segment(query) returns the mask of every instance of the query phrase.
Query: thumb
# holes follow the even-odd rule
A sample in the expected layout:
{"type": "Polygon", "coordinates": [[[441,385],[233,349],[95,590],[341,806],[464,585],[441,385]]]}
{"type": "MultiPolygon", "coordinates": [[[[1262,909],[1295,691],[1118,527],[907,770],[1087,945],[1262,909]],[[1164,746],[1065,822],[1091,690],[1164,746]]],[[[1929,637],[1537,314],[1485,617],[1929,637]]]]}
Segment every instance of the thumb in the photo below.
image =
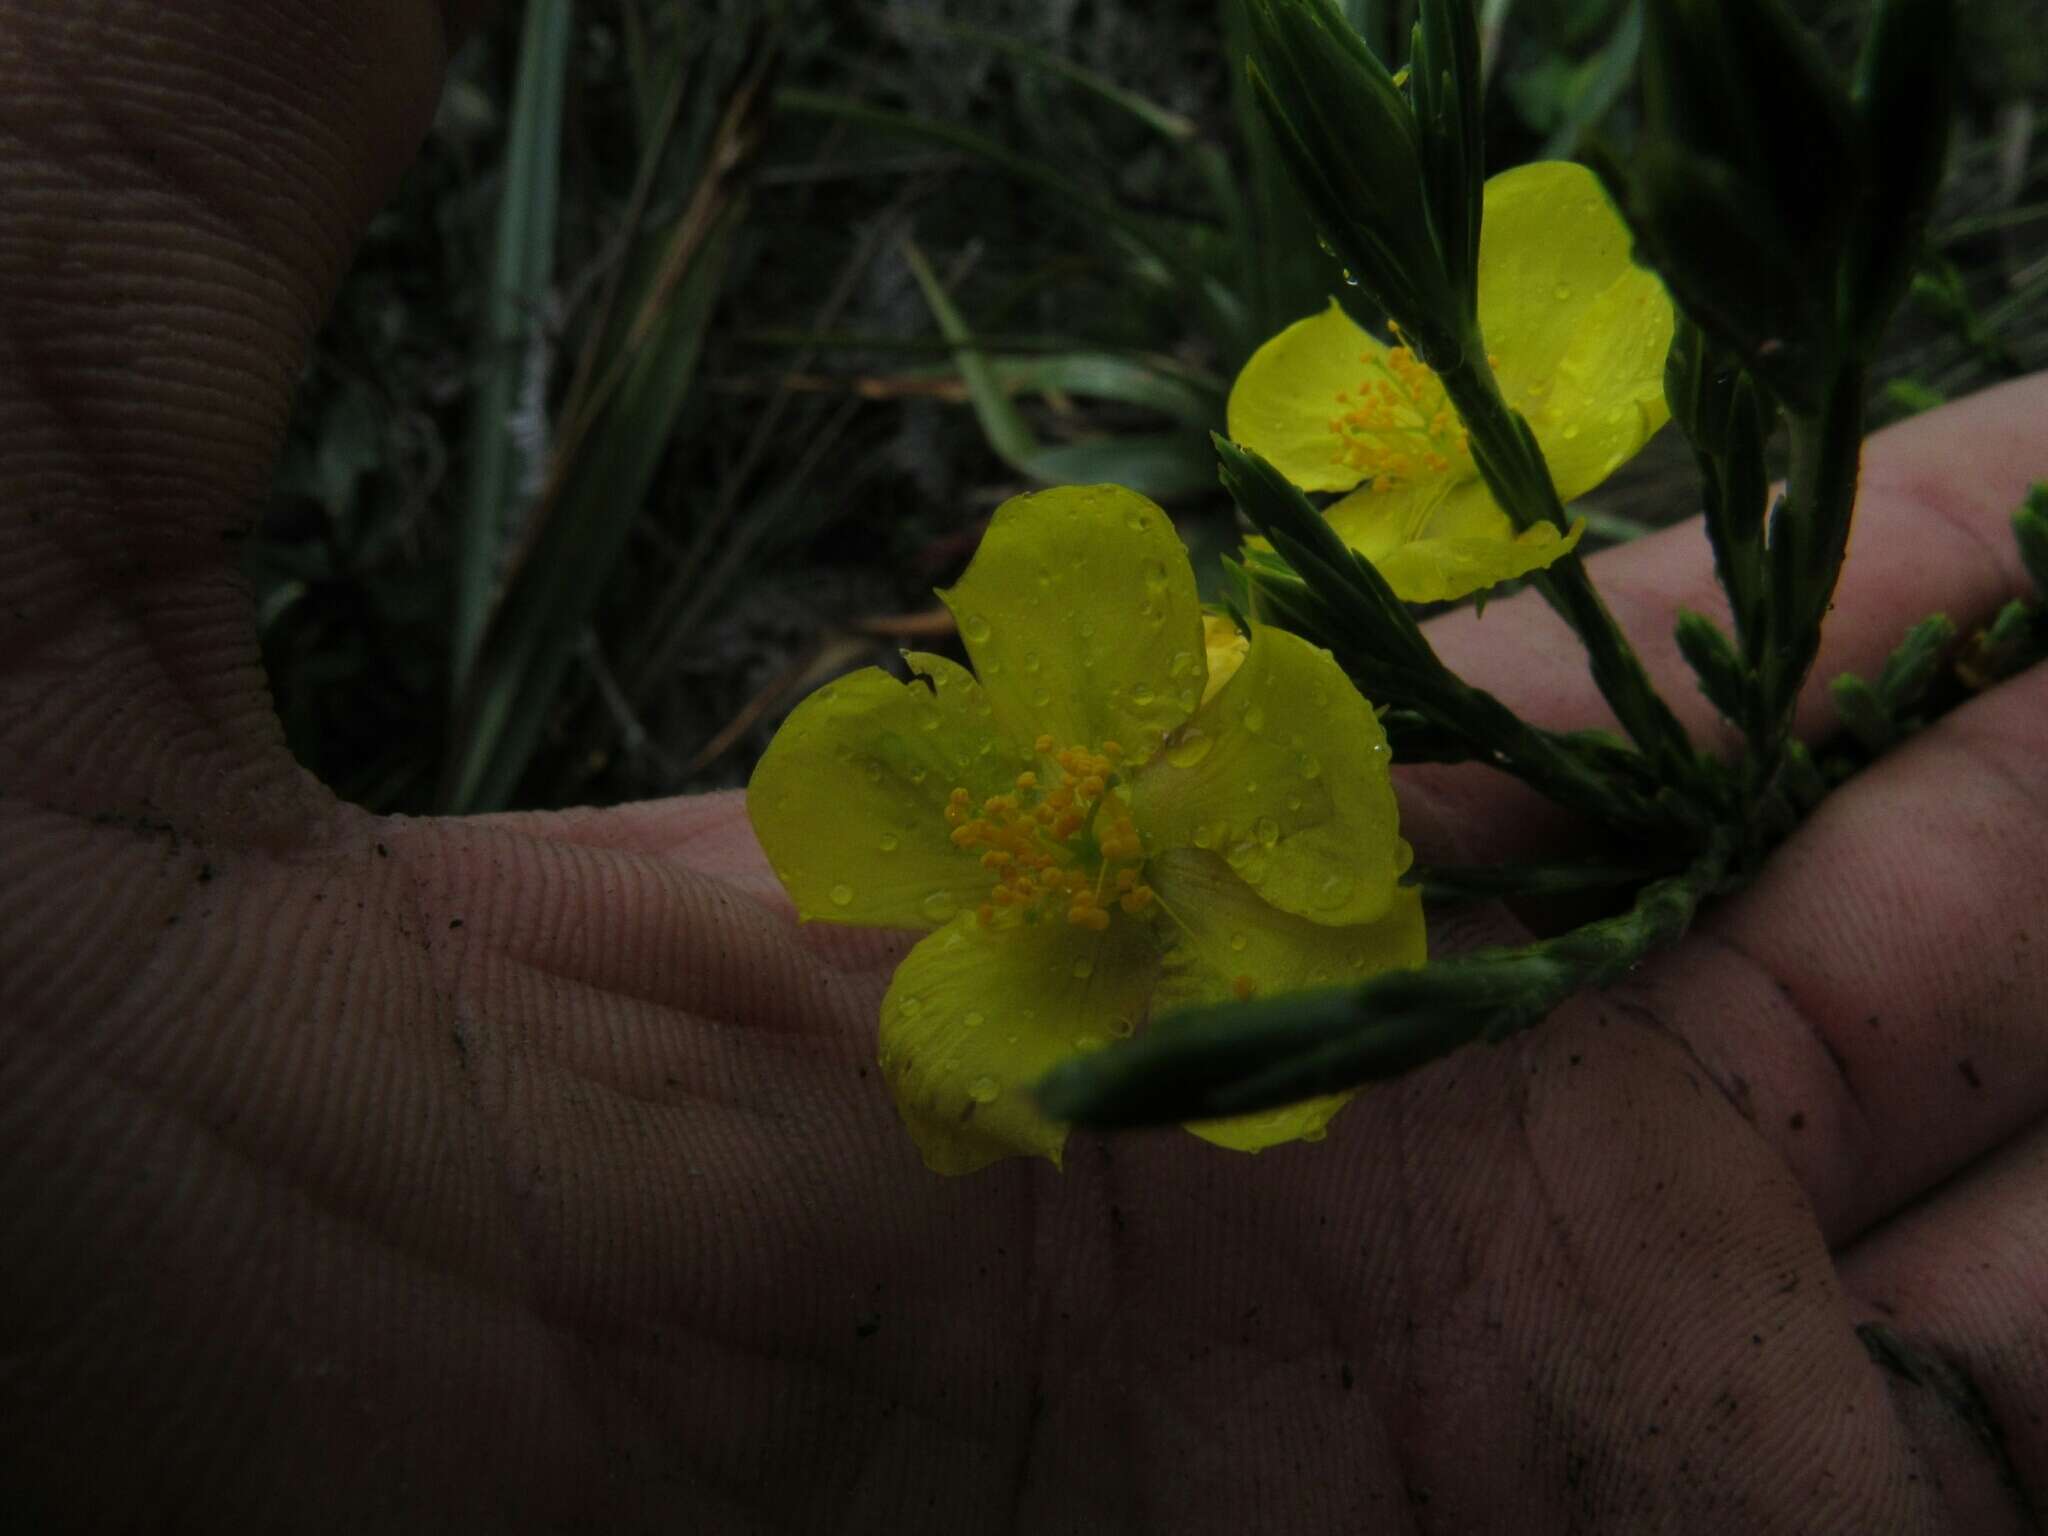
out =
{"type": "Polygon", "coordinates": [[[323,801],[289,761],[265,694],[250,616],[232,562],[268,476],[302,357],[360,230],[411,153],[435,102],[451,18],[428,0],[285,0],[257,7],[226,0],[111,0],[91,7],[27,0],[0,16],[0,293],[0,497],[9,554],[0,581],[0,753],[11,794],[69,812],[139,816],[195,832],[281,837],[323,801]]]}

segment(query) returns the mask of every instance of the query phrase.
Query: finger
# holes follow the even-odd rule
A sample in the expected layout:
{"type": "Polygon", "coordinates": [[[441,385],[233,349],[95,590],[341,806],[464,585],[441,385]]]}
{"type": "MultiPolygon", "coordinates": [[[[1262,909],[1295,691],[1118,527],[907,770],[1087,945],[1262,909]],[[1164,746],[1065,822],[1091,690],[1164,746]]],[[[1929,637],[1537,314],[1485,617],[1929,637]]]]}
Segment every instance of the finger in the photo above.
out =
{"type": "Polygon", "coordinates": [[[1949,715],[1831,796],[1776,854],[1750,889],[1704,916],[1686,946],[1652,960],[1617,998],[1644,1006],[1686,1040],[1707,1071],[1799,1175],[1832,1242],[1841,1243],[2048,1113],[2048,1053],[2041,1049],[2040,1019],[2048,1016],[2048,811],[2041,800],[2038,764],[2048,752],[2048,669],[2035,669],[1949,715]]]}
{"type": "MultiPolygon", "coordinates": [[[[1835,604],[1824,629],[1820,654],[1800,701],[1797,726],[1807,736],[1823,735],[1834,723],[1825,683],[1845,670],[1873,676],[1908,627],[1932,612],[1946,612],[1966,632],[2026,586],[2008,521],[2033,480],[2048,474],[2039,425],[2048,415],[2048,373],[1998,386],[1875,434],[1866,445],[1855,525],[1835,604]]],[[[1560,729],[1616,726],[1589,676],[1580,642],[1535,593],[1525,593],[1475,613],[1465,609],[1431,623],[1428,636],[1448,665],[1540,724],[1560,729]]],[[[1734,740],[1702,696],[1672,637],[1676,612],[1685,607],[1727,622],[1727,608],[1698,519],[1595,556],[1589,564],[1602,596],[1638,650],[1663,694],[1703,745],[1726,747],[1734,740]]],[[[1575,834],[1532,793],[1486,769],[1406,769],[1422,856],[1459,861],[1542,854],[1569,844],[1575,834]]]]}
{"type": "Polygon", "coordinates": [[[1871,1233],[1842,1257],[1843,1284],[1865,1309],[1864,1331],[1889,1375],[1898,1409],[1947,1486],[1982,1488],[1983,1506],[1961,1511],[1955,1528],[1973,1531],[2037,1528],[2027,1516],[2048,1509],[2048,1416],[2041,1389],[2048,1380],[2048,1128],[2039,1125],[1944,1189],[1940,1195],[1871,1233]]]}
{"type": "Polygon", "coordinates": [[[359,232],[410,154],[432,111],[445,51],[441,10],[424,0],[294,0],[254,7],[231,0],[112,0],[100,5],[10,4],[0,14],[0,461],[6,559],[0,561],[0,715],[10,792],[76,808],[117,806],[198,827],[211,814],[223,831],[246,830],[251,804],[305,797],[267,705],[245,596],[231,567],[269,472],[302,356],[359,232]]]}

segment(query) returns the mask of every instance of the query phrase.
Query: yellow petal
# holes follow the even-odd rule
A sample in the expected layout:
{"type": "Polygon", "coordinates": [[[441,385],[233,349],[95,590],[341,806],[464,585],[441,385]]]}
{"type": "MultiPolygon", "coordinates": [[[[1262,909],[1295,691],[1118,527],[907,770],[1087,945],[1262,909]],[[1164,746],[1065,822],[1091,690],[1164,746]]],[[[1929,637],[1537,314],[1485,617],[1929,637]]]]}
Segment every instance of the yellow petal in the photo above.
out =
{"type": "Polygon", "coordinates": [[[1057,1062],[1131,1033],[1142,1014],[1157,972],[1157,950],[1151,924],[1121,920],[1100,933],[1058,920],[985,928],[969,912],[918,943],[898,968],[882,1007],[880,1061],[904,1121],[930,1169],[947,1174],[968,1173],[1008,1155],[1042,1156],[1058,1164],[1067,1131],[1040,1113],[1029,1090],[1057,1062]]]}
{"type": "Polygon", "coordinates": [[[939,594],[952,611],[999,725],[1018,741],[1049,733],[1059,744],[1097,748],[1107,739],[1120,743],[1132,764],[1145,760],[1164,735],[1190,716],[1200,699],[1205,675],[1201,618],[1190,560],[1169,519],[1150,500],[1118,486],[1066,487],[1014,498],[998,509],[970,567],[955,587],[939,594]]]}
{"type": "MultiPolygon", "coordinates": [[[[1426,935],[1418,891],[1401,887],[1386,913],[1370,924],[1335,928],[1273,911],[1217,857],[1194,849],[1164,854],[1148,867],[1159,901],[1176,919],[1180,941],[1165,957],[1154,1001],[1154,1030],[1172,1030],[1171,1009],[1253,995],[1264,996],[1358,981],[1387,970],[1421,965],[1426,957],[1426,935]]],[[[1326,1095],[1273,1110],[1188,1124],[1188,1130],[1221,1145],[1248,1152],[1319,1133],[1351,1094],[1326,1095]]]]}
{"type": "Polygon", "coordinates": [[[1400,845],[1385,737],[1375,713],[1327,653],[1283,630],[1256,625],[1248,655],[1228,685],[1185,726],[1133,782],[1132,815],[1152,854],[1186,846],[1214,850],[1270,905],[1326,925],[1351,925],[1378,918],[1393,898],[1400,845]]]}
{"type": "Polygon", "coordinates": [[[864,669],[820,688],[798,705],[770,743],[748,785],[747,810],[756,834],[802,918],[881,926],[933,929],[982,900],[990,879],[974,855],[954,846],[944,810],[954,787],[967,787],[975,803],[1010,788],[1032,758],[995,731],[987,699],[968,673],[943,657],[911,655],[912,668],[930,680],[905,683],[876,668],[864,669]]]}
{"type": "Polygon", "coordinates": [[[1248,650],[1249,641],[1232,620],[1221,615],[1204,613],[1203,624],[1207,670],[1207,678],[1200,702],[1205,704],[1234,676],[1248,650]]]}
{"type": "Polygon", "coordinates": [[[1398,596],[1408,602],[1450,601],[1545,567],[1575,548],[1586,527],[1582,518],[1564,535],[1545,523],[1516,534],[1507,515],[1495,504],[1483,483],[1475,478],[1439,491],[1433,503],[1425,506],[1401,491],[1386,493],[1359,491],[1330,506],[1325,515],[1345,542],[1369,558],[1398,596]]]}
{"type": "Polygon", "coordinates": [[[1234,382],[1227,406],[1227,432],[1232,441],[1262,455],[1293,484],[1308,491],[1346,491],[1360,482],[1360,471],[1338,459],[1338,439],[1328,424],[1346,408],[1336,397],[1354,391],[1367,370],[1361,355],[1382,356],[1388,348],[1354,323],[1333,300],[1325,310],[1289,325],[1258,348],[1234,382]]]}
{"type": "Polygon", "coordinates": [[[1504,396],[1528,418],[1548,461],[1561,499],[1569,501],[1591,489],[1635,453],[1668,418],[1661,379],[1674,325],[1671,303],[1659,279],[1630,260],[1630,236],[1593,173],[1575,163],[1538,162],[1502,173],[1486,183],[1479,261],[1478,319],[1504,396]]]}

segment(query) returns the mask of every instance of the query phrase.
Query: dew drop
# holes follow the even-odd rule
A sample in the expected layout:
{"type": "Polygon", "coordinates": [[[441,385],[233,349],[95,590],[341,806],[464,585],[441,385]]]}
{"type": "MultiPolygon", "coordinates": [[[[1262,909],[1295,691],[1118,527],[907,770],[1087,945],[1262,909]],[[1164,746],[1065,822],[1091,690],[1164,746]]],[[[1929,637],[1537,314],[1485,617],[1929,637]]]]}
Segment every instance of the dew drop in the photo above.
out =
{"type": "Polygon", "coordinates": [[[1084,639],[1092,639],[1096,632],[1095,622],[1091,619],[1081,621],[1077,626],[1077,632],[1084,639]]]}
{"type": "Polygon", "coordinates": [[[1091,1033],[1084,1033],[1073,1038],[1072,1044],[1075,1051],[1081,1053],[1090,1053],[1101,1050],[1106,1043],[1102,1037],[1091,1033]]]}
{"type": "Polygon", "coordinates": [[[920,909],[926,918],[936,924],[942,924],[950,920],[957,911],[957,902],[952,893],[942,890],[935,890],[924,897],[920,904],[920,909]]]}
{"type": "Polygon", "coordinates": [[[1198,659],[1192,651],[1179,651],[1171,658],[1169,675],[1176,680],[1194,675],[1198,667],[1198,659]]]}
{"type": "Polygon", "coordinates": [[[1286,805],[1290,812],[1300,812],[1304,803],[1299,795],[1291,795],[1287,798],[1286,805]]]}
{"type": "Polygon", "coordinates": [[[1304,752],[1298,755],[1296,763],[1297,768],[1303,779],[1312,781],[1318,778],[1323,770],[1320,761],[1314,754],[1304,752]]]}
{"type": "Polygon", "coordinates": [[[1033,698],[1034,706],[1041,709],[1048,707],[1051,702],[1051,696],[1048,690],[1041,687],[1034,691],[1033,698]]]}
{"type": "Polygon", "coordinates": [[[1207,824],[1197,824],[1192,833],[1192,840],[1195,847],[1205,850],[1211,850],[1217,845],[1226,829],[1221,827],[1207,824]]]}
{"type": "Polygon", "coordinates": [[[1279,839],[1280,829],[1276,820],[1270,817],[1260,817],[1256,824],[1256,832],[1261,845],[1268,848],[1273,847],[1279,839]]]}
{"type": "Polygon", "coordinates": [[[1561,430],[1561,436],[1566,440],[1575,439],[1580,433],[1580,427],[1576,421],[1565,424],[1561,430]]]}
{"type": "Polygon", "coordinates": [[[932,710],[926,710],[921,715],[919,723],[921,730],[928,732],[935,732],[940,724],[938,714],[932,710]]]}
{"type": "Polygon", "coordinates": [[[1143,578],[1147,587],[1155,591],[1163,590],[1168,585],[1168,572],[1163,562],[1156,560],[1147,560],[1143,567],[1143,578]]]}
{"type": "Polygon", "coordinates": [[[898,1011],[901,1016],[908,1019],[915,1019],[922,1013],[922,1000],[917,995],[905,995],[898,1004],[898,1011]]]}
{"type": "Polygon", "coordinates": [[[1023,667],[1026,672],[1036,674],[1041,668],[1041,659],[1038,653],[1034,651],[1028,651],[1023,658],[1023,667]]]}
{"type": "Polygon", "coordinates": [[[883,833],[879,840],[879,847],[882,852],[889,853],[896,852],[900,845],[900,838],[895,833],[883,833]]]}
{"type": "Polygon", "coordinates": [[[1119,1016],[1110,1023],[1110,1032],[1113,1037],[1121,1039],[1130,1037],[1134,1031],[1134,1025],[1132,1020],[1119,1016]]]}
{"type": "Polygon", "coordinates": [[[1245,706],[1240,715],[1241,722],[1246,730],[1255,735],[1262,733],[1265,726],[1265,719],[1262,708],[1254,702],[1245,706]]]}
{"type": "Polygon", "coordinates": [[[1394,869],[1397,877],[1406,874],[1414,863],[1414,849],[1406,839],[1397,839],[1394,860],[1394,869]]]}
{"type": "Polygon", "coordinates": [[[1553,298],[1561,303],[1572,298],[1573,290],[1570,285],[1561,283],[1553,288],[1553,298]]]}
{"type": "Polygon", "coordinates": [[[970,1011],[962,1017],[961,1023],[963,1028],[973,1029],[981,1026],[985,1021],[985,1015],[979,1011],[970,1011]]]}
{"type": "Polygon", "coordinates": [[[1077,979],[1086,979],[1092,976],[1095,967],[1092,959],[1083,955],[1072,963],[1072,975],[1077,979]]]}
{"type": "Polygon", "coordinates": [[[1212,740],[1200,728],[1191,726],[1182,731],[1177,742],[1168,750],[1167,761],[1174,767],[1182,769],[1192,769],[1207,757],[1213,745],[1212,740]]]}
{"type": "Polygon", "coordinates": [[[969,1098],[978,1104],[988,1104],[993,1102],[1000,1096],[1000,1088],[994,1079],[986,1075],[975,1077],[969,1085],[967,1090],[969,1098]]]}
{"type": "Polygon", "coordinates": [[[1229,947],[1235,952],[1242,952],[1247,946],[1247,937],[1241,933],[1233,933],[1229,939],[1229,947]]]}
{"type": "Polygon", "coordinates": [[[1128,528],[1133,531],[1138,532],[1144,531],[1148,525],[1144,512],[1135,508],[1127,512],[1125,521],[1128,528]]]}
{"type": "Polygon", "coordinates": [[[1155,698],[1155,692],[1149,684],[1142,682],[1133,683],[1130,692],[1131,702],[1140,708],[1150,707],[1155,698]]]}
{"type": "Polygon", "coordinates": [[[1354,882],[1350,876],[1342,874],[1333,874],[1325,879],[1317,892],[1316,901],[1318,908],[1326,910],[1340,906],[1349,899],[1354,889],[1354,882]]]}
{"type": "Polygon", "coordinates": [[[1300,1139],[1307,1142],[1321,1142],[1328,1136],[1327,1126],[1315,1126],[1302,1131],[1300,1139]]]}
{"type": "Polygon", "coordinates": [[[844,907],[851,904],[855,894],[853,888],[849,885],[841,883],[832,887],[829,894],[832,902],[836,906],[844,907]]]}
{"type": "Polygon", "coordinates": [[[980,614],[970,614],[962,617],[960,621],[960,629],[963,636],[968,642],[979,643],[987,640],[991,632],[989,622],[980,614]]]}

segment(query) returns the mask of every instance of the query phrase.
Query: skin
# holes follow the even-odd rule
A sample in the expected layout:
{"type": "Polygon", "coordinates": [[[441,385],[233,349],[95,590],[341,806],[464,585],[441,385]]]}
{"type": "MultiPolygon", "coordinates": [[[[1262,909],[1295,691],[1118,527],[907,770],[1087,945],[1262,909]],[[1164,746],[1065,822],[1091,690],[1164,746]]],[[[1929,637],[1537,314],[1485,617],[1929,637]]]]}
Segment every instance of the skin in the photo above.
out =
{"type": "MultiPolygon", "coordinates": [[[[357,235],[424,131],[450,40],[469,20],[410,0],[0,0],[0,992],[0,1486],[33,1528],[1073,1531],[2023,1530],[2048,1507],[2048,1059],[2046,671],[1973,700],[1827,802],[1748,891],[1716,908],[1685,945],[1503,1048],[1471,1050],[1360,1098],[1321,1143],[1240,1159],[1175,1133],[1073,1141],[1064,1176],[1034,1163],[949,1182],[924,1174],[871,1065],[876,1006],[900,940],[793,926],[730,796],[470,822],[382,819],[339,803],[285,754],[232,555],[263,493],[298,364],[357,235]]],[[[1820,674],[1874,669],[1905,624],[1936,607],[1973,623],[2022,587],[2004,520],[2041,458],[2048,379],[2032,378],[1911,422],[1870,445],[1862,520],[1820,674]]],[[[1540,607],[1508,601],[1434,630],[1450,661],[1557,725],[1602,719],[1568,637],[1540,607]]],[[[1555,842],[1539,806],[1480,771],[1406,780],[1406,827],[1427,860],[1555,842]]],[[[1604,558],[1602,588],[1693,720],[1706,724],[1666,642],[1673,604],[1715,607],[1696,529],[1604,558]]],[[[1466,918],[1445,943],[1512,932],[1498,913],[1466,918]]]]}

